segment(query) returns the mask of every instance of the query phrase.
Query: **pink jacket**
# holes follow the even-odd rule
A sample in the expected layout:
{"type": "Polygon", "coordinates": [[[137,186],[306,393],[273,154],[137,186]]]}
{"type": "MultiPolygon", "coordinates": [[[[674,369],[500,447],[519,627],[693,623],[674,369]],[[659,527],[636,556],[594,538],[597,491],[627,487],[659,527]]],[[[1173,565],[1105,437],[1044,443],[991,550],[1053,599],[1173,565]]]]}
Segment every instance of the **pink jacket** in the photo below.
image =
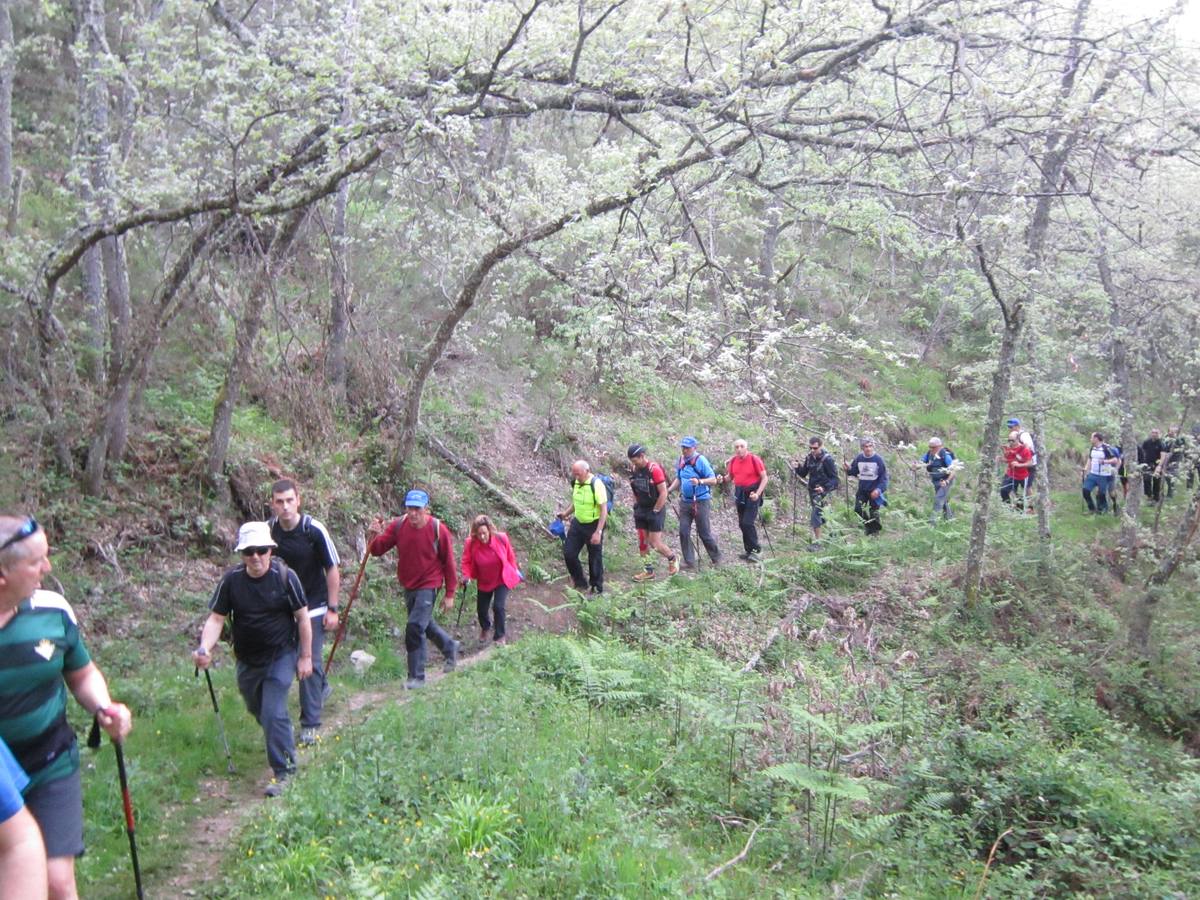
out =
{"type": "MultiPolygon", "coordinates": [[[[514,550],[506,533],[496,531],[492,534],[490,542],[502,561],[501,581],[509,589],[515,588],[521,579],[514,550]]],[[[461,560],[463,579],[476,579],[475,553],[482,545],[473,537],[468,537],[464,545],[461,560]]],[[[496,585],[489,586],[480,584],[479,588],[485,591],[494,589],[496,585]]]]}

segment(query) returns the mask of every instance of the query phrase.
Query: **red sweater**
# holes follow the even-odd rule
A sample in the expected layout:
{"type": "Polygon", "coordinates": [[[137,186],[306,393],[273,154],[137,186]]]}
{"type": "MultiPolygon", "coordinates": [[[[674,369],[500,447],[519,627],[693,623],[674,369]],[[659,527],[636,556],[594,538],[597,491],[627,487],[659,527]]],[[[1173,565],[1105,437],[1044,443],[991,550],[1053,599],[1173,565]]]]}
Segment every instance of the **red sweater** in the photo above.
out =
{"type": "Polygon", "coordinates": [[[425,527],[419,530],[410,525],[405,516],[393,520],[382,533],[370,542],[369,551],[372,556],[381,556],[395,546],[397,553],[397,579],[406,590],[445,587],[447,597],[454,597],[458,582],[454,558],[453,538],[445,524],[431,517],[425,527]],[[439,529],[436,551],[434,540],[434,525],[439,529]]]}
{"type": "Polygon", "coordinates": [[[501,582],[509,589],[516,587],[520,580],[516,557],[508,536],[502,532],[494,532],[488,546],[501,563],[498,568],[498,577],[488,578],[486,572],[481,564],[483,555],[488,554],[488,549],[473,537],[468,537],[464,545],[461,563],[464,579],[477,579],[478,589],[485,592],[495,590],[501,582]]]}

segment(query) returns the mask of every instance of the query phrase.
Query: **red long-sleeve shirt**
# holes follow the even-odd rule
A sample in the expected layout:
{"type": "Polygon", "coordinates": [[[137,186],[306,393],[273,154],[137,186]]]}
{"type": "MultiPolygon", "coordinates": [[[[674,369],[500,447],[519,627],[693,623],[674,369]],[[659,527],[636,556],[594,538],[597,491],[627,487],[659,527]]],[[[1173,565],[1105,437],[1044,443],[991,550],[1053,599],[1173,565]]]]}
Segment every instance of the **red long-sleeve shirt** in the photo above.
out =
{"type": "Polygon", "coordinates": [[[381,556],[395,546],[397,553],[397,579],[406,590],[445,587],[446,597],[453,597],[458,584],[454,555],[453,538],[445,524],[431,517],[424,527],[419,529],[410,524],[406,516],[393,520],[382,533],[370,541],[369,552],[374,556],[381,556]],[[435,526],[437,530],[437,545],[435,550],[435,526]]]}

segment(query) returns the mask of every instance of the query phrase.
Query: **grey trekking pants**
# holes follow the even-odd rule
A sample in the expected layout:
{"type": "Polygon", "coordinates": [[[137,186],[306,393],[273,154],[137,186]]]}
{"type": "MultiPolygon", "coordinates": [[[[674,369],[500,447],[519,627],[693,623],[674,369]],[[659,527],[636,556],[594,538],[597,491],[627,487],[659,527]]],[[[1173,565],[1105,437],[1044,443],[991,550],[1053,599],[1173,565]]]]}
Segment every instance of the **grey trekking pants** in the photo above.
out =
{"type": "Polygon", "coordinates": [[[947,478],[933,484],[934,492],[933,512],[931,518],[931,524],[936,524],[940,516],[946,520],[953,518],[953,514],[948,503],[951,484],[947,478]]]}
{"type": "Polygon", "coordinates": [[[694,520],[699,539],[706,549],[714,565],[720,562],[720,551],[716,541],[712,534],[710,524],[710,515],[711,499],[698,500],[700,501],[681,500],[679,511],[679,535],[684,565],[693,567],[696,563],[696,551],[691,539],[691,528],[694,520]]]}
{"type": "Polygon", "coordinates": [[[325,634],[324,614],[310,618],[312,638],[312,675],[308,678],[300,681],[299,688],[300,708],[301,712],[300,723],[302,728],[319,728],[322,723],[322,714],[327,682],[323,668],[323,646],[325,634]]]}
{"type": "Polygon", "coordinates": [[[433,641],[445,656],[453,646],[453,638],[433,620],[433,610],[437,592],[437,588],[423,588],[415,590],[405,590],[408,618],[405,633],[405,643],[408,661],[408,677],[412,679],[424,680],[427,648],[426,637],[433,641]]]}
{"type": "Polygon", "coordinates": [[[248,710],[256,719],[264,731],[268,761],[277,779],[287,778],[295,769],[295,749],[293,728],[288,711],[288,696],[297,665],[298,650],[295,646],[280,649],[270,663],[263,665],[251,665],[240,660],[237,664],[237,684],[248,710]]]}

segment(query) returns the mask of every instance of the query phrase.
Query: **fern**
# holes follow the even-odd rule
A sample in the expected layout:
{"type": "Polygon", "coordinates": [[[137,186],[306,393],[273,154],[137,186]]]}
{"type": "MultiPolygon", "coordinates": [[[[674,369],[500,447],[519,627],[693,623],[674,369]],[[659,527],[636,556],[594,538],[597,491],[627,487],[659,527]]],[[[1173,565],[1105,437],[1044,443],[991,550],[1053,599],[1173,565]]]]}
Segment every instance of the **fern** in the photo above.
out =
{"type": "Polygon", "coordinates": [[[763,770],[762,774],[768,778],[785,782],[795,788],[808,791],[816,797],[840,799],[865,802],[869,800],[869,792],[863,780],[852,779],[842,774],[794,762],[776,765],[763,770]]]}

